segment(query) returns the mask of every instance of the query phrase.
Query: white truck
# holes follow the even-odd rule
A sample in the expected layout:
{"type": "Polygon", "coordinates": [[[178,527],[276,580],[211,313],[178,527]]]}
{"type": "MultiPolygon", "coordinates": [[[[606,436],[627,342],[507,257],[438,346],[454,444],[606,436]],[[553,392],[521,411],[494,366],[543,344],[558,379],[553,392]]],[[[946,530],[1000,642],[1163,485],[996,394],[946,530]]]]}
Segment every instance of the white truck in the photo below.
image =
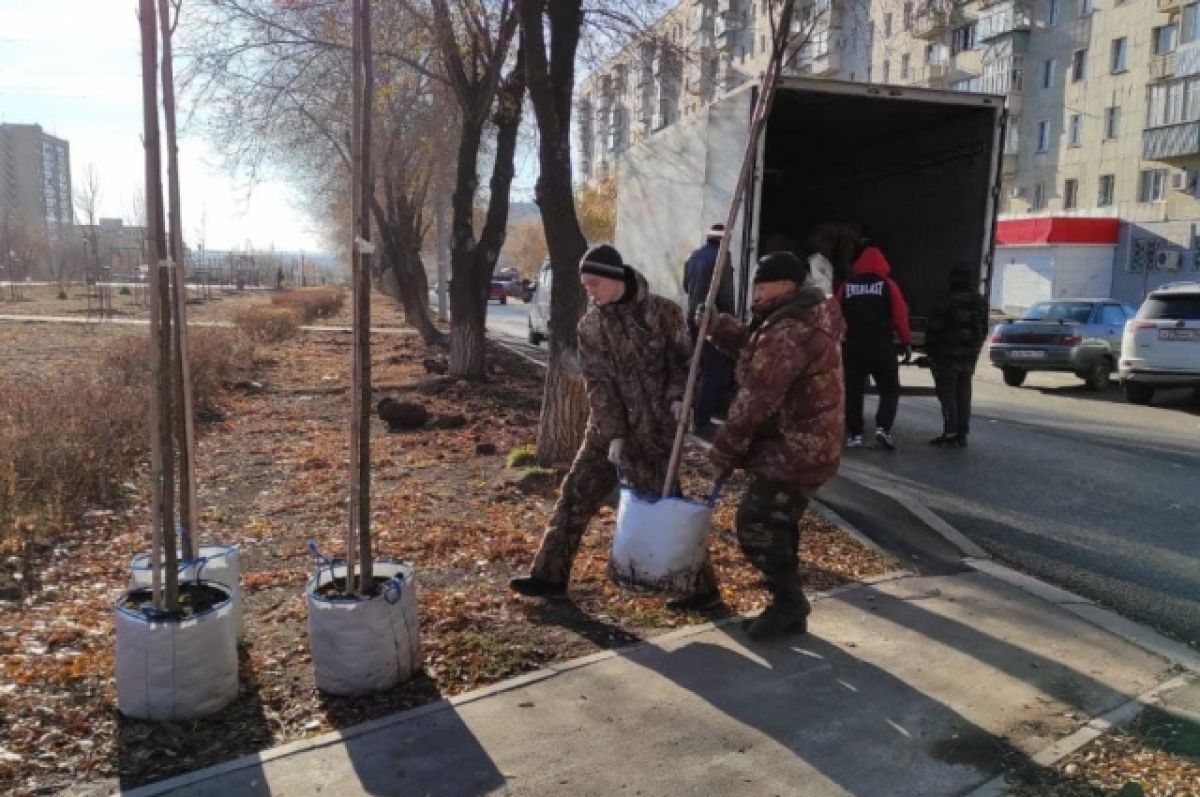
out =
{"type": "MultiPolygon", "coordinates": [[[[756,170],[732,233],[731,252],[739,310],[745,310],[753,265],[767,240],[782,234],[801,244],[818,225],[833,222],[858,224],[872,243],[882,248],[910,305],[917,342],[922,340],[923,318],[945,289],[948,272],[958,263],[978,265],[984,286],[990,278],[1006,111],[1003,97],[939,90],[841,82],[807,78],[783,78],[757,152],[756,170]]],[[[627,150],[619,160],[616,244],[627,260],[644,271],[655,293],[682,300],[682,265],[713,222],[724,222],[738,177],[758,84],[748,84],[627,150]]]]}

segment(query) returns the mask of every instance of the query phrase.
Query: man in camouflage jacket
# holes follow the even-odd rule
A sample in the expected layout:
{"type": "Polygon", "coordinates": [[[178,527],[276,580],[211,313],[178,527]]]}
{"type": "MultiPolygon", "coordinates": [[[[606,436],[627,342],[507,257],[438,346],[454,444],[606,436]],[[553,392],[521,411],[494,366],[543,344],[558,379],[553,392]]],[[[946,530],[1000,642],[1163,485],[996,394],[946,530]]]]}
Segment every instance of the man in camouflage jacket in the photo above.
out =
{"type": "MultiPolygon", "coordinates": [[[[675,302],[650,294],[645,279],[625,263],[615,248],[604,245],[592,247],[581,261],[581,279],[593,304],[578,325],[580,358],[590,407],[584,440],[561,487],[561,493],[528,577],[513,579],[509,585],[520,594],[542,597],[564,597],[574,559],[586,526],[618,484],[618,467],[629,485],[639,492],[657,496],[662,492],[682,403],[692,346],[682,310],[675,302]]],[[[711,562],[706,564],[693,594],[668,601],[672,609],[701,610],[715,606],[721,600],[711,562]]]]}
{"type": "Polygon", "coordinates": [[[942,447],[966,447],[970,423],[973,377],[977,361],[987,336],[990,312],[988,303],[978,290],[979,278],[968,266],[960,265],[951,272],[949,279],[949,294],[938,303],[928,318],[925,349],[929,357],[944,421],[943,434],[930,441],[931,445],[942,447]]]}
{"type": "Polygon", "coordinates": [[[844,427],[844,390],[840,345],[846,327],[836,303],[827,300],[823,291],[805,283],[809,267],[788,251],[763,256],[755,276],[753,322],[748,326],[725,314],[719,317],[710,333],[712,343],[738,358],[737,376],[739,391],[724,425],[715,438],[709,457],[720,475],[738,466],[746,470],[751,480],[737,512],[736,531],[743,553],[763,574],[774,601],[748,628],[752,637],[763,638],[793,631],[805,633],[810,607],[802,591],[799,572],[800,521],[810,499],[839,469],[844,427]]]}

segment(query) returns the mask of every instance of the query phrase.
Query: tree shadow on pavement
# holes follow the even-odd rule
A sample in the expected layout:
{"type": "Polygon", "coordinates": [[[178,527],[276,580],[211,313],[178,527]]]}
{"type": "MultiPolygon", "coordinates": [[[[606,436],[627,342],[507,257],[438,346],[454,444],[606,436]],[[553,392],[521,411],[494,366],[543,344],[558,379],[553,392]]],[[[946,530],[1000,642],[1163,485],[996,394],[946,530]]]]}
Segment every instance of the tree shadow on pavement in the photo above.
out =
{"type": "MultiPolygon", "coordinates": [[[[735,622],[718,627],[726,639],[716,644],[697,640],[636,648],[623,654],[626,659],[672,681],[741,724],[766,735],[794,753],[797,760],[779,768],[779,773],[809,769],[857,796],[960,794],[1003,772],[1020,780],[1041,771],[1030,753],[1074,731],[1083,720],[1064,720],[1062,708],[1044,708],[1036,730],[1024,730],[1026,750],[1007,736],[1024,723],[1020,707],[996,709],[1005,688],[1028,700],[1033,693],[1088,717],[1104,714],[1129,700],[1130,695],[1085,671],[918,605],[921,595],[897,596],[867,586],[830,597],[878,620],[868,621],[870,633],[901,637],[931,663],[947,657],[976,659],[978,666],[964,662],[961,674],[925,671],[922,661],[897,659],[875,644],[864,644],[862,656],[851,653],[854,643],[835,644],[814,634],[761,642],[750,640],[735,622]],[[989,716],[991,730],[966,717],[956,706],[969,707],[975,717],[989,716]]],[[[1045,606],[1027,609],[1045,615],[1045,606]]]]}

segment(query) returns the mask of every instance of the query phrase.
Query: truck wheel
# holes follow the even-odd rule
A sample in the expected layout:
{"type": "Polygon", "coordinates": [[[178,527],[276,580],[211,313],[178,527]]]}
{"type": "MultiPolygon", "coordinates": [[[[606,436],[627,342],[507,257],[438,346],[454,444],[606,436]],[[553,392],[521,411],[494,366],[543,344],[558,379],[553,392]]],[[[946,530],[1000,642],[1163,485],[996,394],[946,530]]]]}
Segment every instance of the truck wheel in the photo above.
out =
{"type": "Polygon", "coordinates": [[[1088,389],[1095,391],[1103,391],[1108,388],[1110,381],[1112,369],[1112,363],[1105,357],[1100,357],[1088,370],[1083,377],[1088,389]]]}
{"type": "Polygon", "coordinates": [[[1152,386],[1141,383],[1129,381],[1124,381],[1123,386],[1124,394],[1127,401],[1132,404],[1147,405],[1151,403],[1153,399],[1155,391],[1152,386]]]}
{"type": "Polygon", "coordinates": [[[1002,371],[1005,384],[1012,387],[1020,387],[1025,381],[1027,373],[1025,370],[1013,367],[1003,367],[1002,371]]]}
{"type": "Polygon", "coordinates": [[[542,341],[542,336],[533,329],[532,321],[529,321],[528,338],[529,343],[534,346],[539,346],[542,341]]]}

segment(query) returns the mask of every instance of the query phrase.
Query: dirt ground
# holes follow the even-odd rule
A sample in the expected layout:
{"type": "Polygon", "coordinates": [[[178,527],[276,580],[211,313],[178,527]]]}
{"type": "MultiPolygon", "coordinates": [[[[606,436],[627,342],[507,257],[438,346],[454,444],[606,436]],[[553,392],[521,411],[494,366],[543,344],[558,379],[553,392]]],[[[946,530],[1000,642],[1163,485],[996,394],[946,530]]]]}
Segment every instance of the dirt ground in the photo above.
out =
{"type": "MultiPolygon", "coordinates": [[[[426,387],[379,393],[423,402],[436,417],[461,416],[462,428],[390,434],[378,420],[373,424],[373,516],[377,555],[408,560],[416,566],[425,667],[417,677],[389,692],[356,699],[326,697],[315,689],[307,639],[304,583],[314,570],[305,545],[311,539],[328,555],[341,555],[347,490],[349,334],[322,331],[257,352],[256,381],[226,395],[220,418],[202,427],[198,453],[202,542],[240,545],[247,634],[240,651],[240,695],[232,705],[199,723],[147,723],[123,719],[115,707],[111,608],[128,580],[129,559],[147,545],[143,480],[130,481],[127,506],[92,511],[41,551],[27,598],[0,603],[0,793],[45,795],[86,780],[133,786],[429,702],[568,658],[627,644],[705,617],[666,612],[661,598],[622,591],[604,577],[614,512],[608,507],[594,523],[576,563],[571,602],[548,604],[512,596],[505,582],[527,568],[554,502],[559,474],[508,469],[505,454],[534,438],[542,384],[525,362],[494,348],[490,379],[481,385],[436,378],[444,352],[425,348],[414,335],[376,334],[373,355],[375,385],[426,387]]],[[[29,379],[77,366],[114,336],[136,332],[111,326],[0,325],[0,378],[29,379]]],[[[819,518],[808,516],[803,527],[808,588],[820,590],[884,572],[894,566],[819,518]]],[[[755,574],[738,552],[730,527],[740,485],[734,483],[717,511],[713,551],[729,613],[754,609],[766,601],[755,574]]],[[[684,482],[693,495],[705,490],[703,462],[691,451],[684,482]]]]}

